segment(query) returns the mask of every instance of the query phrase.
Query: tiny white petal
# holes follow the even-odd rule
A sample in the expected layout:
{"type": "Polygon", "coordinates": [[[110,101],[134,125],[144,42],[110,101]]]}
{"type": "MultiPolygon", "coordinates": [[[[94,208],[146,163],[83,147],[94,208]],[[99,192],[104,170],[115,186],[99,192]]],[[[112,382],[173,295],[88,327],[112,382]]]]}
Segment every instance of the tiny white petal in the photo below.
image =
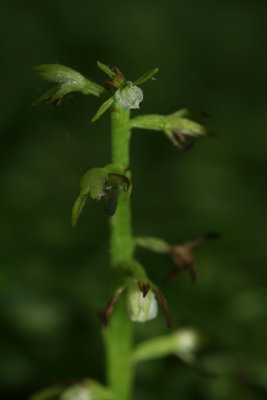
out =
{"type": "Polygon", "coordinates": [[[62,400],[93,400],[93,399],[92,395],[88,389],[77,385],[78,386],[74,386],[68,389],[63,393],[62,400]]]}
{"type": "Polygon", "coordinates": [[[128,81],[126,86],[122,89],[118,89],[115,93],[116,100],[117,100],[122,107],[128,110],[129,109],[135,109],[139,108],[139,104],[143,99],[143,91],[137,86],[133,86],[132,82],[128,81]]]}

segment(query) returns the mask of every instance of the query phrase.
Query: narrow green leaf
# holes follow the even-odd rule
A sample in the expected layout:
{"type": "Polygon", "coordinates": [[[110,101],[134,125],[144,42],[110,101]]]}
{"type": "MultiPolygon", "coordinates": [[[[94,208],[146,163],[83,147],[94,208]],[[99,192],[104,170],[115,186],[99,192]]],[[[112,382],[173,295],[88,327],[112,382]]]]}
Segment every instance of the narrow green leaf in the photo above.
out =
{"type": "Polygon", "coordinates": [[[112,79],[116,76],[116,73],[110,69],[107,65],[103,64],[99,61],[97,61],[97,66],[104,72],[112,79]]]}
{"type": "Polygon", "coordinates": [[[135,81],[134,80],[133,85],[140,85],[142,84],[153,77],[154,75],[158,73],[159,69],[160,68],[154,68],[154,69],[149,71],[145,73],[135,81]]]}
{"type": "Polygon", "coordinates": [[[111,97],[103,103],[94,116],[91,120],[91,122],[95,122],[98,118],[100,118],[103,113],[110,108],[112,104],[113,104],[115,100],[114,101],[114,96],[111,97]]]}

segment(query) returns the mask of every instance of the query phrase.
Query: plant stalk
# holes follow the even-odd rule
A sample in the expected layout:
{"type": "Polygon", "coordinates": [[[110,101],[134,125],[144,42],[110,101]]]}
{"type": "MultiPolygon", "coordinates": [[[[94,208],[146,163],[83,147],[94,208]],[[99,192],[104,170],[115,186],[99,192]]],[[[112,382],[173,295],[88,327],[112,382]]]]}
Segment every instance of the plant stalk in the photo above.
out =
{"type": "MultiPolygon", "coordinates": [[[[106,352],[107,381],[114,394],[114,399],[123,400],[129,400],[131,397],[133,378],[133,369],[131,361],[132,351],[132,324],[126,306],[125,296],[122,296],[116,304],[107,327],[104,330],[104,340],[106,352]]],[[[114,289],[119,287],[123,278],[121,265],[132,259],[134,249],[132,235],[131,217],[130,200],[125,201],[125,194],[121,193],[117,209],[115,215],[111,218],[110,229],[111,263],[113,269],[114,281],[114,289]]],[[[112,163],[120,164],[123,170],[122,173],[130,175],[129,169],[130,163],[129,149],[130,141],[130,111],[123,108],[115,101],[114,108],[114,112],[111,113],[111,147],[112,163]]]]}

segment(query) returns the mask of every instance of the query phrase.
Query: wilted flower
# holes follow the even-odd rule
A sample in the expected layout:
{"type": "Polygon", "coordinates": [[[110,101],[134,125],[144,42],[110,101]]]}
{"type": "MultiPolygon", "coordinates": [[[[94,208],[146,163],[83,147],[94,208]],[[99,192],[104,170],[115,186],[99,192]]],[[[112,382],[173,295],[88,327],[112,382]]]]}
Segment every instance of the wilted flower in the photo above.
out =
{"type": "Polygon", "coordinates": [[[176,265],[176,269],[169,274],[166,279],[167,283],[173,281],[179,274],[183,269],[188,269],[191,275],[192,281],[195,281],[197,275],[195,267],[195,257],[192,249],[205,241],[205,240],[210,239],[218,238],[220,235],[217,233],[207,233],[196,239],[190,242],[180,245],[175,245],[171,247],[170,252],[171,256],[174,261],[176,265]]]}

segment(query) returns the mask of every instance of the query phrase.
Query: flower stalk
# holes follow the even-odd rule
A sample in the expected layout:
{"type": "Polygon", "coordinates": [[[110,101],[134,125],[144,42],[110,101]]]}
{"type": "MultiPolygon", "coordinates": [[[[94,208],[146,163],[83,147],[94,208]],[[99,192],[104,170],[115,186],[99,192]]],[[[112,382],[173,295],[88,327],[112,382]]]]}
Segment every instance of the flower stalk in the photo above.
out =
{"type": "Polygon", "coordinates": [[[130,119],[130,110],[139,108],[139,104],[143,99],[143,91],[138,87],[159,72],[157,68],[147,72],[134,81],[127,81],[121,71],[115,66],[113,70],[98,61],[97,66],[109,77],[105,88],[87,79],[78,72],[68,67],[55,64],[45,64],[35,68],[40,77],[57,84],[36,101],[35,105],[51,103],[58,106],[64,96],[74,91],[100,98],[104,101],[91,120],[93,122],[100,118],[104,112],[110,110],[111,120],[111,163],[103,167],[92,168],[83,175],[80,184],[80,192],[74,204],[72,212],[72,225],[75,226],[88,200],[105,200],[104,211],[110,218],[110,253],[113,278],[113,294],[104,313],[103,336],[106,353],[106,366],[107,388],[90,379],[69,388],[50,388],[33,396],[33,400],[49,400],[56,397],[60,400],[76,400],[80,398],[91,400],[131,400],[135,363],[156,356],[162,356],[175,352],[184,360],[192,360],[191,350],[194,336],[186,331],[182,336],[173,335],[154,339],[133,350],[133,321],[145,322],[156,317],[159,302],[165,315],[167,326],[172,325],[166,299],[157,285],[148,277],[145,269],[134,257],[135,245],[157,252],[170,254],[177,265],[175,274],[185,267],[193,271],[194,266],[191,248],[214,235],[205,235],[192,242],[177,246],[173,246],[159,238],[139,236],[134,240],[132,232],[130,196],[131,190],[130,149],[131,129],[163,131],[176,147],[183,151],[192,147],[192,142],[186,143],[186,137],[195,138],[214,134],[201,124],[187,118],[203,116],[203,113],[189,109],[184,109],[168,115],[144,115],[130,119]]]}
{"type": "MultiPolygon", "coordinates": [[[[132,323],[129,317],[126,305],[126,298],[122,296],[115,307],[107,327],[103,327],[103,334],[106,351],[106,367],[108,384],[112,390],[116,398],[122,400],[126,400],[130,399],[133,381],[133,369],[131,363],[132,339],[133,341],[132,323]]],[[[130,200],[125,201],[123,194],[121,194],[116,212],[110,221],[110,236],[111,264],[113,269],[114,279],[114,287],[118,287],[123,279],[120,267],[123,263],[127,263],[132,260],[133,256],[134,248],[132,233],[131,219],[130,200]]],[[[123,108],[115,101],[114,110],[111,114],[111,140],[112,138],[111,153],[112,163],[119,163],[130,178],[130,172],[129,168],[130,164],[129,148],[130,142],[130,130],[129,126],[130,116],[130,111],[123,108]]]]}

